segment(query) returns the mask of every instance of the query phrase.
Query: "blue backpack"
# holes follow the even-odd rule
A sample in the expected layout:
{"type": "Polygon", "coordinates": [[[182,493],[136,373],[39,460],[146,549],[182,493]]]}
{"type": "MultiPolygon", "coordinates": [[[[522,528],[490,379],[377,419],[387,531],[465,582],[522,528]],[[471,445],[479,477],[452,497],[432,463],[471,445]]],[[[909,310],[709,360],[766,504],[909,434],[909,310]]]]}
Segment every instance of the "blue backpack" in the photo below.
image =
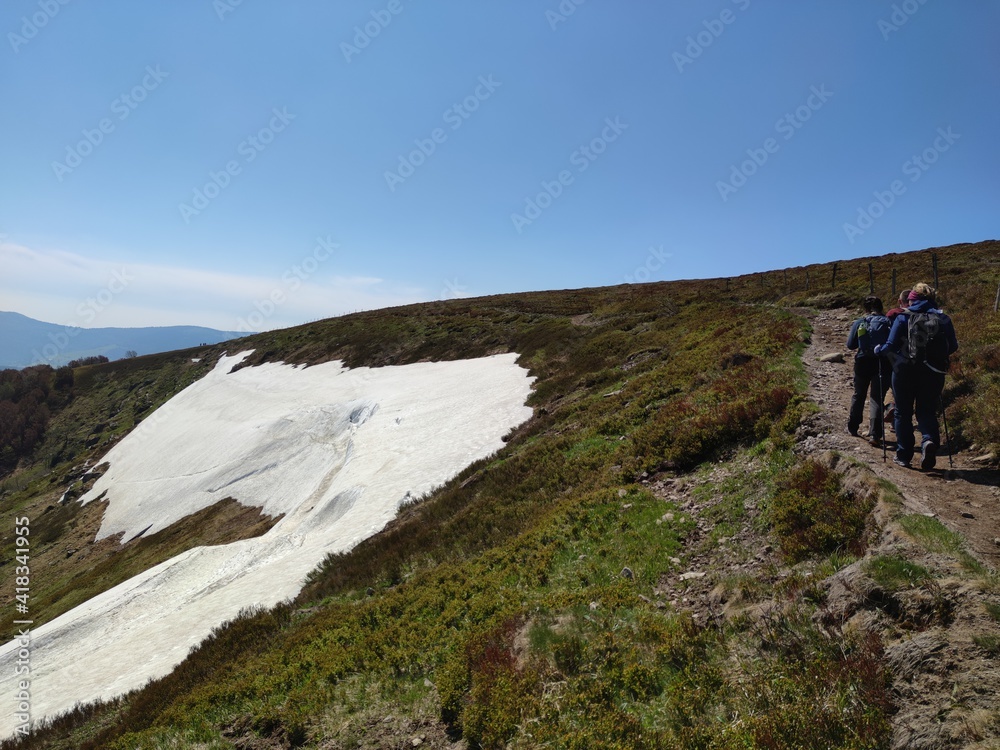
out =
{"type": "Polygon", "coordinates": [[[892,323],[885,315],[868,315],[863,319],[863,323],[859,327],[858,334],[859,352],[866,354],[872,354],[875,346],[883,345],[887,342],[892,323]]]}

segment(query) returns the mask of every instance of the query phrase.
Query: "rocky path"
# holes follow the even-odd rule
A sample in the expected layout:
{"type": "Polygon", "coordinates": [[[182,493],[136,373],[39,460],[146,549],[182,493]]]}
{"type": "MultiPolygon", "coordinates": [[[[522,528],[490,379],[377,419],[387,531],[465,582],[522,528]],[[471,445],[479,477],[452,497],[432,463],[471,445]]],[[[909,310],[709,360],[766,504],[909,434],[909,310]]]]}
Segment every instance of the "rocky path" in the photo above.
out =
{"type": "MultiPolygon", "coordinates": [[[[809,396],[822,410],[812,420],[813,434],[803,447],[811,452],[833,449],[866,463],[880,476],[892,482],[901,490],[908,511],[934,515],[949,528],[964,535],[975,556],[994,570],[1000,569],[1000,471],[988,469],[972,455],[960,451],[951,456],[953,468],[949,466],[948,448],[942,431],[944,444],[939,452],[936,469],[928,472],[900,467],[892,462],[893,453],[890,446],[884,462],[882,450],[871,446],[865,439],[851,436],[846,430],[853,380],[853,354],[846,349],[845,342],[853,317],[846,311],[822,311],[818,313],[805,313],[813,325],[813,336],[804,357],[810,380],[809,396]],[[822,362],[822,356],[843,352],[844,362],[822,362]]],[[[867,411],[861,429],[862,436],[867,430],[867,411]]],[[[886,429],[887,438],[893,438],[892,429],[886,429]]],[[[919,453],[911,465],[919,466],[919,453]]]]}

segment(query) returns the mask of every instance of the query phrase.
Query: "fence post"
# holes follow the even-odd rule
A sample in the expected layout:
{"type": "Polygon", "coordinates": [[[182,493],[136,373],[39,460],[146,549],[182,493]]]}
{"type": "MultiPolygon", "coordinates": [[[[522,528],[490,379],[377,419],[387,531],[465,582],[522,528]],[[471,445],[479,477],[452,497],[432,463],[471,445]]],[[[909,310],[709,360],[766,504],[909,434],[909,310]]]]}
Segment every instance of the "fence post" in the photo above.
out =
{"type": "Polygon", "coordinates": [[[996,313],[1000,307],[1000,285],[998,285],[998,288],[994,306],[994,312],[996,313]]]}
{"type": "Polygon", "coordinates": [[[896,268],[892,268],[892,297],[894,301],[896,299],[897,291],[897,272],[896,268]]]}
{"type": "Polygon", "coordinates": [[[932,252],[932,260],[934,283],[934,287],[936,291],[939,287],[938,268],[938,259],[936,254],[932,252]]]}
{"type": "Polygon", "coordinates": [[[869,280],[870,294],[874,294],[874,284],[873,265],[870,261],[868,264],[869,280]]]}
{"type": "Polygon", "coordinates": [[[806,272],[806,291],[810,291],[810,275],[808,269],[806,272]]]}
{"type": "Polygon", "coordinates": [[[832,288],[836,288],[836,280],[838,267],[838,263],[835,262],[833,265],[832,282],[832,288]]]}

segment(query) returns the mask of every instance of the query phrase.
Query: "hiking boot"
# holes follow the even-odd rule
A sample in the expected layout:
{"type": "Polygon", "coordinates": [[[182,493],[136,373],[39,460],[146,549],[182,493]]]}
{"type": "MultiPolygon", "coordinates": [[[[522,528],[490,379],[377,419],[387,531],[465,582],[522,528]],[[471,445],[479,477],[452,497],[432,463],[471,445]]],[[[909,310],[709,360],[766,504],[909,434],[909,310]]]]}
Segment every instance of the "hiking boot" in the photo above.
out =
{"type": "Polygon", "coordinates": [[[848,424],[847,430],[848,434],[854,437],[858,437],[859,435],[858,428],[856,427],[852,427],[848,424]]]}
{"type": "Polygon", "coordinates": [[[908,461],[905,461],[897,456],[892,460],[895,464],[908,469],[911,467],[908,461]]]}
{"type": "Polygon", "coordinates": [[[936,458],[937,444],[930,440],[923,443],[921,452],[922,454],[921,465],[921,469],[925,471],[933,469],[936,463],[936,458]]]}

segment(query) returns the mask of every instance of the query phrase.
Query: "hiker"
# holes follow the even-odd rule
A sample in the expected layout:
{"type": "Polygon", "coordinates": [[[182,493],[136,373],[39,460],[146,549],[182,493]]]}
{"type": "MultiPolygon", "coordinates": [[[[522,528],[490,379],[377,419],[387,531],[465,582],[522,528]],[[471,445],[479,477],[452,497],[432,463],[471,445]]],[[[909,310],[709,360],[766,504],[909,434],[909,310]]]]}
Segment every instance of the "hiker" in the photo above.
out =
{"type": "MultiPolygon", "coordinates": [[[[895,320],[896,316],[904,312],[909,304],[908,297],[911,290],[907,289],[900,293],[897,306],[886,313],[891,325],[895,320]]],[[[895,412],[895,392],[892,400],[884,410],[883,423],[894,424],[895,412]]],[[[889,351],[883,354],[884,359],[884,364],[888,364],[894,372],[895,368],[894,357],[889,351]]],[[[891,380],[891,372],[885,370],[883,374],[891,380]]]]}
{"type": "Polygon", "coordinates": [[[869,441],[878,448],[884,438],[883,408],[885,396],[890,384],[890,369],[886,358],[875,353],[875,347],[887,343],[890,327],[889,319],[883,314],[883,303],[876,295],[864,298],[863,305],[866,315],[853,322],[847,341],[847,348],[856,352],[854,363],[854,390],[850,407],[847,429],[851,435],[858,436],[858,430],[862,421],[866,395],[869,401],[869,441]]]}
{"type": "Polygon", "coordinates": [[[908,298],[911,290],[907,289],[902,291],[899,296],[897,306],[886,313],[886,317],[889,318],[890,322],[894,322],[896,316],[905,311],[909,303],[908,298]]]}
{"type": "Polygon", "coordinates": [[[897,446],[894,462],[908,468],[914,453],[914,437],[912,421],[914,414],[922,436],[921,449],[921,470],[934,469],[940,438],[937,410],[951,356],[959,347],[951,319],[935,306],[935,290],[924,282],[915,285],[908,295],[908,308],[895,317],[887,343],[876,351],[889,351],[896,355],[893,367],[892,386],[895,398],[895,427],[897,446]]]}

